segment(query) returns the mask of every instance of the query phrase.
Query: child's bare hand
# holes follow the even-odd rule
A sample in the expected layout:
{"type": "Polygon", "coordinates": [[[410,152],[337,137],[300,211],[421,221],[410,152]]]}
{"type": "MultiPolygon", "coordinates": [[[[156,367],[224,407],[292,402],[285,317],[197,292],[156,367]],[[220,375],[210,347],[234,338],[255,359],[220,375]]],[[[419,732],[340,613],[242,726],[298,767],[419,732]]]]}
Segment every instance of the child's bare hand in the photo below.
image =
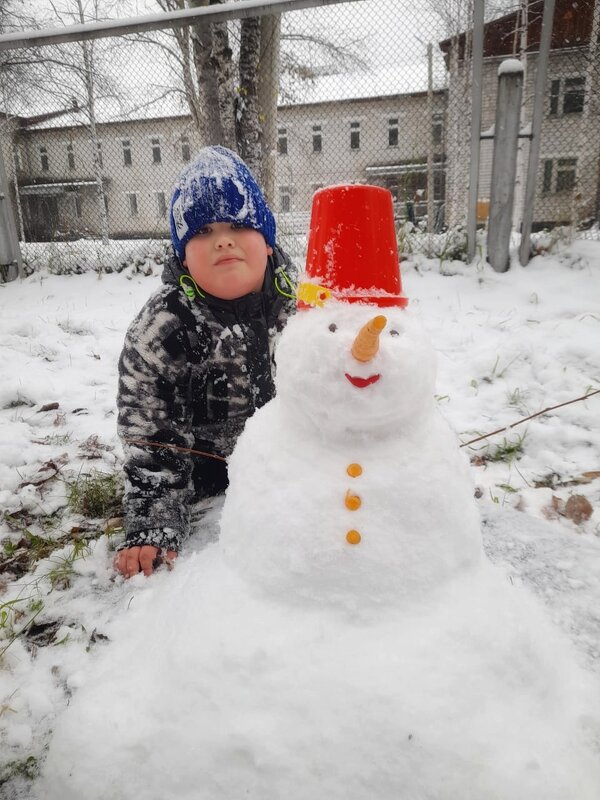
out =
{"type": "Polygon", "coordinates": [[[123,574],[125,578],[129,578],[137,574],[141,571],[147,576],[151,575],[155,567],[164,561],[167,567],[171,567],[172,563],[177,556],[176,551],[168,550],[163,556],[159,547],[148,545],[143,546],[136,546],[124,549],[119,552],[116,557],[114,563],[116,569],[123,574]]]}

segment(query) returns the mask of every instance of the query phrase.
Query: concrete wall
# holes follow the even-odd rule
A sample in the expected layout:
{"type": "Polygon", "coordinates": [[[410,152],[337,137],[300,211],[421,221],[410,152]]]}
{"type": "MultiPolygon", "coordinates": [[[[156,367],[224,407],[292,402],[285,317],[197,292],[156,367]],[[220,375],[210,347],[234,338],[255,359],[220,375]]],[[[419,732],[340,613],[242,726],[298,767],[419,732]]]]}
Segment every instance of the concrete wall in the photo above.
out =
{"type": "MultiPolygon", "coordinates": [[[[348,102],[313,104],[309,106],[287,106],[279,109],[278,124],[279,129],[285,128],[288,142],[286,155],[277,155],[277,186],[280,193],[286,187],[292,187],[291,211],[306,211],[310,209],[312,195],[316,187],[342,183],[367,182],[385,185],[383,177],[368,170],[380,166],[389,166],[426,161],[429,141],[429,122],[426,95],[405,95],[396,97],[359,100],[348,102]],[[313,152],[313,128],[316,124],[321,127],[322,152],[313,152]],[[389,145],[390,121],[398,119],[398,145],[389,145]],[[360,131],[360,148],[351,148],[351,131],[360,131]],[[353,122],[361,127],[352,128],[353,122]]],[[[444,118],[445,95],[437,92],[434,96],[434,112],[444,118]]],[[[443,150],[443,142],[435,148],[436,154],[441,157],[443,150]]]]}

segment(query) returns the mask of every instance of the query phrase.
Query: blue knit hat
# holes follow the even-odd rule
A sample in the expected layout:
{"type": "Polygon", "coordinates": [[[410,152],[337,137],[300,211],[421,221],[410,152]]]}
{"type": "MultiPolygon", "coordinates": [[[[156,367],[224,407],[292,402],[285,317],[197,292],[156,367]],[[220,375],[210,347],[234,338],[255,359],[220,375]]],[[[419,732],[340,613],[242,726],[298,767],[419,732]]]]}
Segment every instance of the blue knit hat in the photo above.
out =
{"type": "Polygon", "coordinates": [[[195,159],[181,173],[172,196],[169,216],[172,243],[179,260],[183,263],[186,243],[208,224],[218,222],[231,222],[260,231],[269,246],[275,246],[276,227],[274,218],[258,185],[246,165],[236,153],[222,146],[212,146],[201,149],[195,159]]]}

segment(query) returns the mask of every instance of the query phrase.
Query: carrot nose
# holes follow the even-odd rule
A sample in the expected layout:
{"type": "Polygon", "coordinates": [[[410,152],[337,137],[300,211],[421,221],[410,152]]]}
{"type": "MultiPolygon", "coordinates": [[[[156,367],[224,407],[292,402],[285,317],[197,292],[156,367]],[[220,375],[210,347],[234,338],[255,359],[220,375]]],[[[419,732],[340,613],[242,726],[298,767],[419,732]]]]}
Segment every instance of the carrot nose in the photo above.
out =
{"type": "Polygon", "coordinates": [[[373,359],[377,353],[379,348],[379,338],[380,334],[387,322],[386,316],[378,315],[372,319],[362,327],[353,343],[351,351],[354,358],[361,362],[367,362],[373,359]]]}

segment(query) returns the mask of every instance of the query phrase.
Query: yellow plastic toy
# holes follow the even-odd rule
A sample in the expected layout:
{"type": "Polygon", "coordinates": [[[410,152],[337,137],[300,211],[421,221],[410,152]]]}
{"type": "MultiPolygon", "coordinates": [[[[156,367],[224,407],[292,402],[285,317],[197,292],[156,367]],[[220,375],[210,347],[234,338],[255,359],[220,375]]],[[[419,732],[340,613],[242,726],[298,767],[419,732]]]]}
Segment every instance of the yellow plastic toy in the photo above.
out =
{"type": "Polygon", "coordinates": [[[310,306],[322,307],[325,301],[331,297],[331,291],[325,287],[315,284],[305,282],[298,285],[297,292],[297,298],[298,302],[310,306]]]}

